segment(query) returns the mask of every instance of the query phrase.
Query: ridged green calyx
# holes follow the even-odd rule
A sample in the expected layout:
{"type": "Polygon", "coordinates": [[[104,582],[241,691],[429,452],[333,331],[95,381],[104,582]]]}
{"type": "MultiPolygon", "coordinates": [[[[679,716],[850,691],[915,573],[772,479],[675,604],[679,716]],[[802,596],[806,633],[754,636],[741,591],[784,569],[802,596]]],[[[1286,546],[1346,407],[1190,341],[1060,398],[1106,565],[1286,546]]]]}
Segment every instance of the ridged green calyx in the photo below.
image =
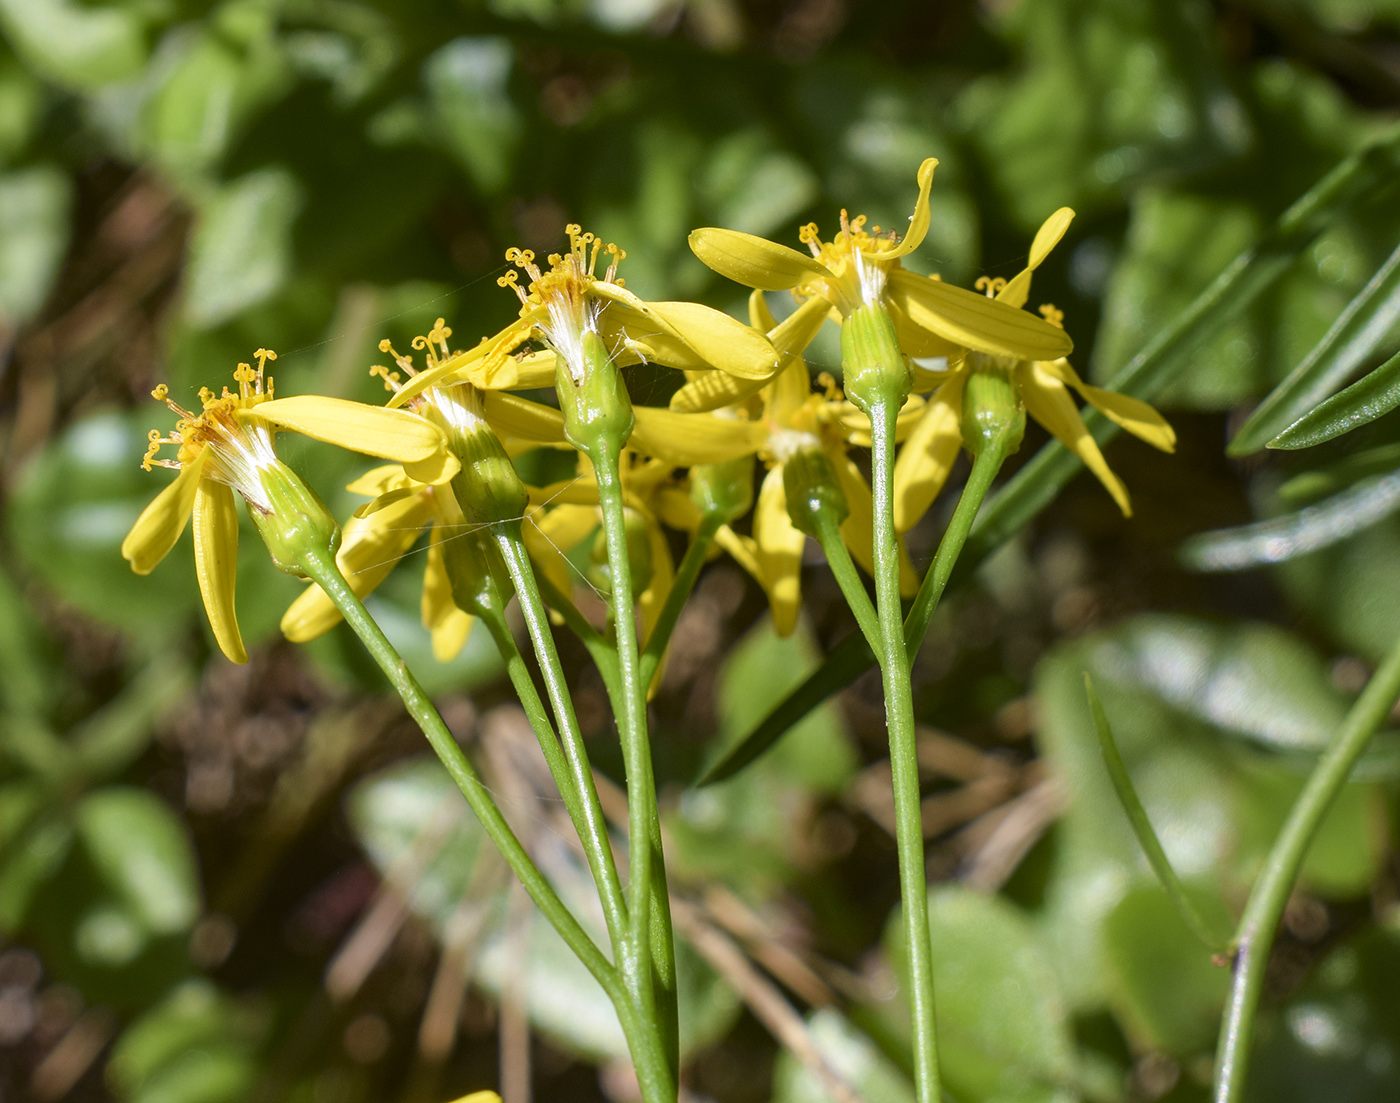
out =
{"type": "Polygon", "coordinates": [[[302,578],[308,577],[305,566],[309,556],[322,557],[335,554],[339,547],[341,533],[338,524],[317,495],[286,464],[276,461],[258,470],[259,481],[271,508],[267,512],[249,502],[249,513],[275,564],[283,572],[302,578]]]}
{"type": "Polygon", "coordinates": [[[840,525],[849,515],[849,505],[831,461],[819,447],[801,448],[783,460],[783,482],[788,515],[795,527],[804,534],[815,537],[819,536],[816,519],[819,514],[826,514],[835,525],[840,525]]]}
{"type": "Polygon", "coordinates": [[[563,416],[565,437],[572,444],[592,457],[602,453],[617,455],[630,436],[634,422],[632,407],[621,373],[613,361],[601,337],[593,330],[586,330],[580,335],[581,355],[581,375],[576,375],[567,356],[557,356],[556,391],[563,416]]]}
{"type": "Polygon", "coordinates": [[[522,518],[528,504],[528,493],[503,445],[485,418],[480,392],[470,384],[457,384],[437,389],[431,402],[421,404],[421,413],[440,427],[446,435],[449,449],[460,463],[460,470],[451,483],[454,494],[467,521],[478,526],[522,518]]]}
{"type": "Polygon", "coordinates": [[[480,617],[503,616],[506,603],[513,591],[505,565],[494,541],[485,529],[477,529],[464,533],[461,537],[446,539],[440,543],[444,564],[451,587],[454,604],[464,612],[480,617]]]}
{"type": "Polygon", "coordinates": [[[962,443],[974,457],[990,446],[1001,448],[1003,456],[1014,453],[1020,445],[1024,432],[1026,417],[1024,404],[1010,377],[1013,362],[999,357],[969,351],[967,355],[972,369],[965,384],[962,411],[962,443]]]}
{"type": "Polygon", "coordinates": [[[754,460],[752,454],[725,462],[693,466],[690,470],[690,497],[694,505],[707,517],[717,517],[726,524],[747,513],[753,505],[754,460]]]}
{"type": "Polygon", "coordinates": [[[906,360],[900,348],[893,322],[887,310],[880,304],[867,304],[856,308],[843,319],[841,331],[843,386],[847,397],[866,414],[878,403],[893,402],[896,408],[902,405],[912,386],[912,377],[906,360]]]}

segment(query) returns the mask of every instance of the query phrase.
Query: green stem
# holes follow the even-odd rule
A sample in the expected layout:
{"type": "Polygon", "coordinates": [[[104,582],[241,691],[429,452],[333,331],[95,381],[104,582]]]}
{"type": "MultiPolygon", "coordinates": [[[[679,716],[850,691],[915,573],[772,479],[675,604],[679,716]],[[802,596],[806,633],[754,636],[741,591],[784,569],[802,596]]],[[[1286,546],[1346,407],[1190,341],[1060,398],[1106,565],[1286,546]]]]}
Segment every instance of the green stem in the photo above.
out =
{"type": "Polygon", "coordinates": [[[818,510],[810,516],[816,528],[816,536],[831,569],[864,637],[874,651],[880,651],[883,639],[882,628],[877,614],[839,530],[839,524],[829,510],[818,510]]]}
{"type": "Polygon", "coordinates": [[[677,570],[663,608],[648,638],[640,660],[642,683],[649,687],[660,664],[683,607],[692,592],[714,538],[725,519],[718,514],[705,514],[692,538],[677,570]]]}
{"type": "Polygon", "coordinates": [[[916,1091],[919,1103],[936,1103],[940,1095],[934,1012],[933,971],[909,650],[906,646],[899,583],[900,559],[893,519],[893,472],[895,456],[895,423],[899,402],[883,399],[871,404],[872,448],[873,543],[879,636],[878,655],[885,697],[895,811],[899,874],[909,955],[909,981],[916,1091]]]}
{"type": "Polygon", "coordinates": [[[1007,455],[1015,449],[1006,436],[987,444],[976,457],[955,509],[938,547],[934,561],[925,575],[902,630],[911,664],[916,657],[934,613],[955,567],[982,504],[1007,455]]]}
{"type": "Polygon", "coordinates": [[[660,834],[659,817],[647,722],[646,680],[642,676],[635,625],[619,451],[602,444],[589,451],[595,470],[608,555],[612,616],[624,706],[617,718],[625,765],[629,813],[628,964],[639,963],[644,968],[624,969],[639,1015],[658,1024],[666,1041],[672,1097],[678,1060],[674,951],[660,834]]]}
{"type": "Polygon", "coordinates": [[[1383,722],[1400,695],[1400,641],[1397,641],[1349,712],[1337,734],[1313,770],[1272,847],[1262,873],[1253,888],[1236,933],[1234,976],[1218,1043],[1215,1103],[1236,1103],[1243,1095],[1254,1018],[1276,929],[1303,860],[1321,822],[1377,728],[1383,722]]]}
{"type": "Polygon", "coordinates": [[[548,918],[570,949],[590,971],[619,1009],[626,1004],[626,993],[619,971],[610,963],[554,891],[512,831],[471,764],[424,691],[341,574],[330,550],[302,554],[300,567],[324,590],[394,687],[484,828],[542,913],[548,918]]]}
{"type": "MultiPolygon", "coordinates": [[[[524,619],[538,659],[563,744],[563,752],[572,776],[572,791],[577,800],[569,807],[598,890],[615,957],[623,961],[628,918],[626,904],[586,750],[567,683],[517,520],[493,526],[493,533],[515,588],[524,619]]],[[[561,785],[561,795],[568,801],[569,793],[561,785]]]]}
{"type": "Polygon", "coordinates": [[[620,675],[616,653],[614,649],[585,617],[568,595],[561,593],[545,574],[540,574],[535,577],[542,599],[560,615],[566,625],[582,643],[597,667],[615,711],[620,709],[621,696],[620,675]]]}

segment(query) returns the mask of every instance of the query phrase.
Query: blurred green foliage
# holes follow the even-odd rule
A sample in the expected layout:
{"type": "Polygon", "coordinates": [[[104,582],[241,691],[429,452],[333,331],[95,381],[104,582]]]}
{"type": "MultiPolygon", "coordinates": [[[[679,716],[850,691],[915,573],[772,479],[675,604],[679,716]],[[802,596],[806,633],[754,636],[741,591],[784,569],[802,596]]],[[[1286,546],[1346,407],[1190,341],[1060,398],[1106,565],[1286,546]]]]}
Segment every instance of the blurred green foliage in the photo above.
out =
{"type": "MultiPolygon", "coordinates": [[[[380,398],[367,370],[384,335],[401,345],[445,315],[462,347],[508,320],[514,300],[494,284],[507,245],[554,251],[572,220],[624,246],[627,283],[645,297],[701,297],[743,316],[742,299],[689,255],[686,232],[713,223],[793,242],[802,221],[832,225],[841,206],[897,226],[921,158],[939,156],[929,235],[914,264],[959,282],[1018,271],[1035,225],[1063,203],[1080,213],[1036,289],[1065,309],[1080,365],[1101,380],[1125,364],[1332,165],[1392,124],[1400,97],[1395,0],[1021,0],[935,4],[898,0],[0,0],[0,448],[5,456],[0,598],[0,937],[38,949],[52,977],[118,1016],[117,1036],[84,1089],[133,1103],[429,1098],[492,1082],[477,1062],[417,1080],[407,1027],[386,1059],[347,1057],[337,1038],[351,1012],[319,1003],[324,961],[290,963],[246,939],[229,960],[207,949],[230,856],[266,848],[271,864],[352,779],[336,773],[300,805],[283,791],[234,831],[178,806],[175,754],[152,741],[200,678],[214,701],[220,684],[184,555],[138,580],[116,554],[122,535],[162,482],[137,468],[147,429],[165,420],[145,394],[162,380],[184,401],[263,345],[278,349],[278,392],[380,398]],[[96,661],[71,620],[120,637],[113,654],[96,661]]],[[[1277,566],[1255,590],[1203,589],[1164,559],[1187,533],[1290,511],[1289,477],[1337,492],[1394,469],[1400,422],[1386,416],[1309,454],[1224,466],[1226,427],[1308,357],[1397,244],[1400,216],[1394,193],[1354,209],[1173,379],[1163,402],[1183,423],[1184,455],[1150,470],[1125,450],[1143,527],[1118,529],[1085,487],[938,614],[921,667],[922,719],[996,749],[1003,707],[1035,692],[1039,754],[1063,791],[1063,813],[999,896],[943,885],[932,893],[944,1062],[951,1092],[967,1103],[1203,1097],[1227,974],[1194,942],[1152,879],[1102,769],[1081,683],[1092,672],[1149,816],[1201,908],[1234,916],[1301,781],[1357,689],[1346,671],[1387,651],[1400,621],[1400,524],[1392,512],[1277,566]],[[1092,586],[1051,552],[1065,545],[1104,564],[1101,622],[1072,615],[1092,586]]],[[[835,706],[815,713],[756,765],[715,789],[684,788],[699,760],[753,727],[847,626],[815,586],[808,626],[783,642],[738,598],[723,619],[727,650],[702,744],[685,719],[697,696],[659,697],[677,891],[721,885],[754,906],[805,915],[816,947],[862,980],[807,1018],[822,1053],[872,1103],[911,1100],[899,997],[901,939],[888,848],[855,796],[879,749],[835,706]],[[856,840],[818,847],[818,824],[856,840]]],[[[1308,856],[1302,896],[1339,916],[1321,949],[1299,935],[1291,948],[1318,968],[1280,982],[1257,1056],[1256,1100],[1392,1099],[1400,1072],[1392,866],[1399,737],[1383,732],[1308,856]]],[[[443,944],[477,931],[476,983],[494,999],[513,978],[509,889],[438,767],[395,746],[347,791],[344,831],[322,849],[357,847],[443,944]]],[[[684,1044],[698,1080],[728,1085],[736,1100],[818,1101],[826,1089],[790,1052],[755,1051],[736,995],[688,948],[681,954],[684,1044]],[[746,1071],[725,1081],[714,1053],[746,1071]]],[[[562,1051],[596,1062],[622,1056],[607,1001],[542,921],[528,925],[524,999],[534,1025],[562,1051]]],[[[417,586],[399,571],[373,609],[431,691],[498,700],[499,663],[484,632],[449,666],[435,665],[417,619],[417,586]]],[[[268,642],[297,585],[251,554],[240,563],[239,614],[248,643],[268,642]]],[[[283,453],[345,517],[360,461],[291,440],[283,453]]],[[[340,630],[310,649],[317,675],[342,696],[378,683],[340,630]]],[[[352,768],[354,738],[332,723],[289,772],[352,768]]],[[[311,872],[260,890],[279,927],[328,866],[298,850],[311,872]]],[[[587,897],[581,862],[561,844],[549,871],[567,900],[587,897]]],[[[1392,315],[1337,387],[1396,351],[1392,315]]],[[[830,339],[813,349],[814,368],[839,368],[830,339]]],[[[639,373],[638,399],[665,398],[639,373]]]]}

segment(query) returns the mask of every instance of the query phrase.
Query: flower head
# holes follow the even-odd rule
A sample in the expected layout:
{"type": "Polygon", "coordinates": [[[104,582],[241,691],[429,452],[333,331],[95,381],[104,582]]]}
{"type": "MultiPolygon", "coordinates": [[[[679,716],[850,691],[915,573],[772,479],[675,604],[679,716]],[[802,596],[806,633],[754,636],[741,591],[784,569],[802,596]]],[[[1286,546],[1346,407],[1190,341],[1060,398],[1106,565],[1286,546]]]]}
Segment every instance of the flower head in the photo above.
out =
{"type": "Polygon", "coordinates": [[[399,406],[421,391],[445,381],[465,379],[494,388],[544,386],[558,378],[556,359],[564,377],[581,387],[588,373],[584,347],[590,334],[598,338],[617,367],[647,361],[692,371],[717,370],[744,378],[769,378],[779,366],[775,352],[762,335],[717,310],[689,302],[646,302],[626,288],[618,270],[626,252],[571,223],[567,228],[569,252],[551,255],[542,268],[531,249],[510,248],[505,259],[516,268],[500,277],[497,282],[515,293],[520,303],[518,319],[468,352],[435,358],[389,405],[399,406]],[[533,339],[545,345],[547,352],[519,357],[519,350],[533,339]],[[605,256],[608,264],[599,274],[598,265],[605,256]],[[547,377],[536,370],[548,364],[547,377]]]}
{"type": "Polygon", "coordinates": [[[694,230],[688,240],[697,257],[714,270],[752,288],[771,291],[790,290],[799,298],[818,296],[844,319],[863,307],[877,307],[889,312],[903,353],[911,357],[957,356],[964,348],[1006,356],[1052,359],[1069,353],[1073,346],[1067,335],[1009,302],[997,301],[904,268],[902,260],[923,242],[930,223],[929,192],[937,160],[929,157],[918,169],[919,194],[905,235],[875,227],[866,230],[867,219],[842,211],[838,235],[823,242],[815,225],[806,225],[798,236],[811,255],[744,233],[714,227],[694,230]]]}
{"type": "Polygon", "coordinates": [[[304,538],[333,543],[338,532],[314,494],[277,458],[272,442],[278,430],[292,430],[368,454],[397,459],[428,482],[449,480],[457,469],[440,430],[412,415],[341,400],[307,396],[275,400],[265,365],[276,357],[269,349],[257,350],[257,367],[240,363],[234,374],[238,392],[200,390],[200,411],[187,410],[170,399],[167,385],[153,391],[180,419],[169,436],[153,429],[142,465],[148,471],[157,466],[172,468],[180,474],[146,507],[123,542],[121,551],[137,574],[149,574],[173,548],[190,519],[194,518],[196,570],[205,607],[221,650],[236,663],[247,659],[233,609],[238,530],[233,492],[241,495],[280,568],[296,572],[295,540],[304,538]],[[159,455],[167,445],[176,450],[173,458],[159,455]]]}
{"type": "MultiPolygon", "coordinates": [[[[1127,489],[1110,469],[1069,393],[1071,388],[1098,411],[1134,435],[1164,452],[1174,451],[1175,433],[1159,413],[1145,402],[1084,383],[1064,356],[1049,358],[1009,356],[970,351],[943,373],[921,373],[926,383],[936,388],[896,461],[894,481],[894,515],[896,531],[907,531],[925,512],[942,487],[964,441],[964,392],[968,378],[975,372],[999,373],[1010,381],[1027,413],[1076,454],[1111,494],[1125,516],[1132,514],[1127,489]]],[[[1061,238],[1074,215],[1067,207],[1052,213],[1035,236],[1026,268],[1010,281],[985,279],[978,281],[989,302],[1005,302],[1018,309],[1028,300],[1033,273],[1061,238]]],[[[1047,324],[1060,329],[1064,314],[1048,303],[1039,309],[1047,324]]]]}

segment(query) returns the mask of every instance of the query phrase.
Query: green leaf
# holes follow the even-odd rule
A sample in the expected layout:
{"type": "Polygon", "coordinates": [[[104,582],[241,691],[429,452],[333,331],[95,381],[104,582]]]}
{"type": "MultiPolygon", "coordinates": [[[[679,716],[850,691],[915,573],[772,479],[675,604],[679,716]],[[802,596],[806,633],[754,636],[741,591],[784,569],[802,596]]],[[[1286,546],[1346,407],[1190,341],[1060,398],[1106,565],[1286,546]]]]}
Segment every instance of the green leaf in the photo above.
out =
{"type": "Polygon", "coordinates": [[[1297,512],[1246,525],[1197,534],[1184,541],[1177,555],[1189,569],[1208,572],[1244,570],[1301,556],[1348,539],[1393,515],[1400,507],[1400,471],[1365,479],[1339,494],[1297,512]]]}
{"type": "Polygon", "coordinates": [[[508,94],[508,81],[514,61],[514,46],[504,37],[458,37],[437,50],[424,63],[423,76],[436,126],[446,145],[479,188],[489,194],[501,190],[511,175],[514,152],[522,135],[520,113],[508,94]]]}
{"type": "MultiPolygon", "coordinates": [[[[915,1103],[914,1087],[906,1074],[838,1010],[826,1008],[812,1013],[807,1020],[809,1030],[823,1059],[852,1086],[866,1103],[915,1103]]],[[[807,1069],[787,1048],[779,1052],[774,1071],[773,1103],[834,1103],[822,1080],[807,1069]]]]}
{"type": "MultiPolygon", "coordinates": [[[[1131,1033],[1142,1045],[1182,1055],[1210,1050],[1231,975],[1223,957],[1216,961],[1186,924],[1160,885],[1142,884],[1128,891],[1104,919],[1104,943],[1115,1007],[1125,1016],[1131,1033]]],[[[1227,930],[1231,919],[1217,893],[1202,886],[1193,886],[1187,890],[1193,906],[1211,917],[1214,926],[1227,930]]]]}
{"type": "MultiPolygon", "coordinates": [[[[1400,405],[1400,352],[1363,378],[1320,404],[1269,441],[1269,448],[1298,449],[1310,447],[1335,438],[1377,419],[1400,405]]],[[[1400,289],[1395,297],[1400,304],[1400,289]]]]}
{"type": "Polygon", "coordinates": [[[1392,516],[1343,542],[1278,564],[1273,572],[1293,606],[1309,616],[1341,648],[1376,662],[1394,646],[1396,624],[1400,622],[1400,519],[1392,516]]]}
{"type": "Polygon", "coordinates": [[[191,927],[201,907],[196,859],[184,823],[155,795],[143,789],[113,786],[92,792],[79,803],[75,811],[75,822],[86,851],[103,880],[126,904],[136,918],[152,934],[173,934],[191,927]]]}
{"type": "MultiPolygon", "coordinates": [[[[1071,794],[1070,807],[1058,825],[1053,866],[1047,886],[1044,920],[1067,991],[1078,1007],[1116,998],[1106,984],[1105,918],[1132,887],[1153,882],[1105,772],[1083,690],[1083,673],[1090,670],[1134,786],[1174,869],[1187,884],[1217,887],[1229,898],[1244,894],[1305,779],[1303,765],[1327,744],[1347,710],[1347,698],[1330,685],[1324,661],[1282,631],[1273,627],[1220,625],[1193,618],[1153,614],[1055,648],[1036,669],[1035,690],[1041,709],[1042,752],[1071,794]]],[[[1328,841],[1314,846],[1305,864],[1302,881],[1317,891],[1344,896],[1366,891],[1383,849],[1374,818],[1380,791],[1373,785],[1353,784],[1345,789],[1322,829],[1328,841]]]]}
{"type": "Polygon", "coordinates": [[[191,242],[184,310],[186,321],[196,329],[210,328],[269,298],[280,289],[289,275],[292,259],[291,229],[302,204],[301,188],[288,170],[280,166],[254,170],[223,186],[201,204],[199,221],[191,242]]]}
{"type": "Polygon", "coordinates": [[[138,4],[78,3],[73,0],[0,0],[0,21],[7,38],[27,64],[59,86],[78,91],[90,90],[136,75],[146,61],[145,24],[138,4]]]}
{"type": "MultiPolygon", "coordinates": [[[[929,895],[940,1069],[951,1095],[971,1103],[1001,1099],[1053,1100],[1074,1082],[1075,1062],[1068,1013],[1054,968],[1030,920],[1008,901],[954,886],[934,890],[929,895]]],[[[903,984],[907,975],[907,940],[898,911],[886,929],[885,941],[893,971],[903,984]]]]}
{"type": "Polygon", "coordinates": [[[127,1103],[233,1103],[246,1097],[255,1070],[256,1046],[267,1025],[266,1016],[247,1004],[236,1003],[205,980],[191,980],[180,985],[136,1020],[118,1037],[107,1066],[109,1081],[127,1103]]]}
{"type": "MultiPolygon", "coordinates": [[[[1301,363],[1262,402],[1231,441],[1226,452],[1234,458],[1251,454],[1265,447],[1304,447],[1308,444],[1280,443],[1309,435],[1309,430],[1300,428],[1303,422],[1315,425],[1343,418],[1342,408],[1355,417],[1366,400],[1358,400],[1332,408],[1330,420],[1319,413],[1342,395],[1326,402],[1322,401],[1357,370],[1393,329],[1400,314],[1400,248],[1396,250],[1338,318],[1334,325],[1301,363]]],[[[1317,440],[1329,439],[1400,404],[1400,391],[1391,403],[1363,420],[1354,422],[1317,440]]],[[[1367,376],[1368,380],[1389,368],[1393,374],[1400,371],[1395,357],[1388,365],[1367,376]]],[[[1376,391],[1367,397],[1374,403],[1376,391]]],[[[1355,385],[1342,394],[1357,390],[1355,385]]]]}
{"type": "Polygon", "coordinates": [[[20,838],[0,855],[0,931],[12,935],[24,924],[34,895],[60,868],[69,852],[73,838],[73,830],[67,820],[52,814],[37,817],[20,838]]]}
{"type": "Polygon", "coordinates": [[[0,324],[12,332],[35,315],[47,299],[68,245],[73,188],[69,177],[57,167],[39,165],[0,176],[0,324]]]}
{"type": "Polygon", "coordinates": [[[156,721],[194,687],[192,672],[177,660],[164,658],[155,660],[128,683],[117,697],[69,732],[68,740],[77,762],[89,778],[105,779],[124,770],[150,745],[156,721]]]}

